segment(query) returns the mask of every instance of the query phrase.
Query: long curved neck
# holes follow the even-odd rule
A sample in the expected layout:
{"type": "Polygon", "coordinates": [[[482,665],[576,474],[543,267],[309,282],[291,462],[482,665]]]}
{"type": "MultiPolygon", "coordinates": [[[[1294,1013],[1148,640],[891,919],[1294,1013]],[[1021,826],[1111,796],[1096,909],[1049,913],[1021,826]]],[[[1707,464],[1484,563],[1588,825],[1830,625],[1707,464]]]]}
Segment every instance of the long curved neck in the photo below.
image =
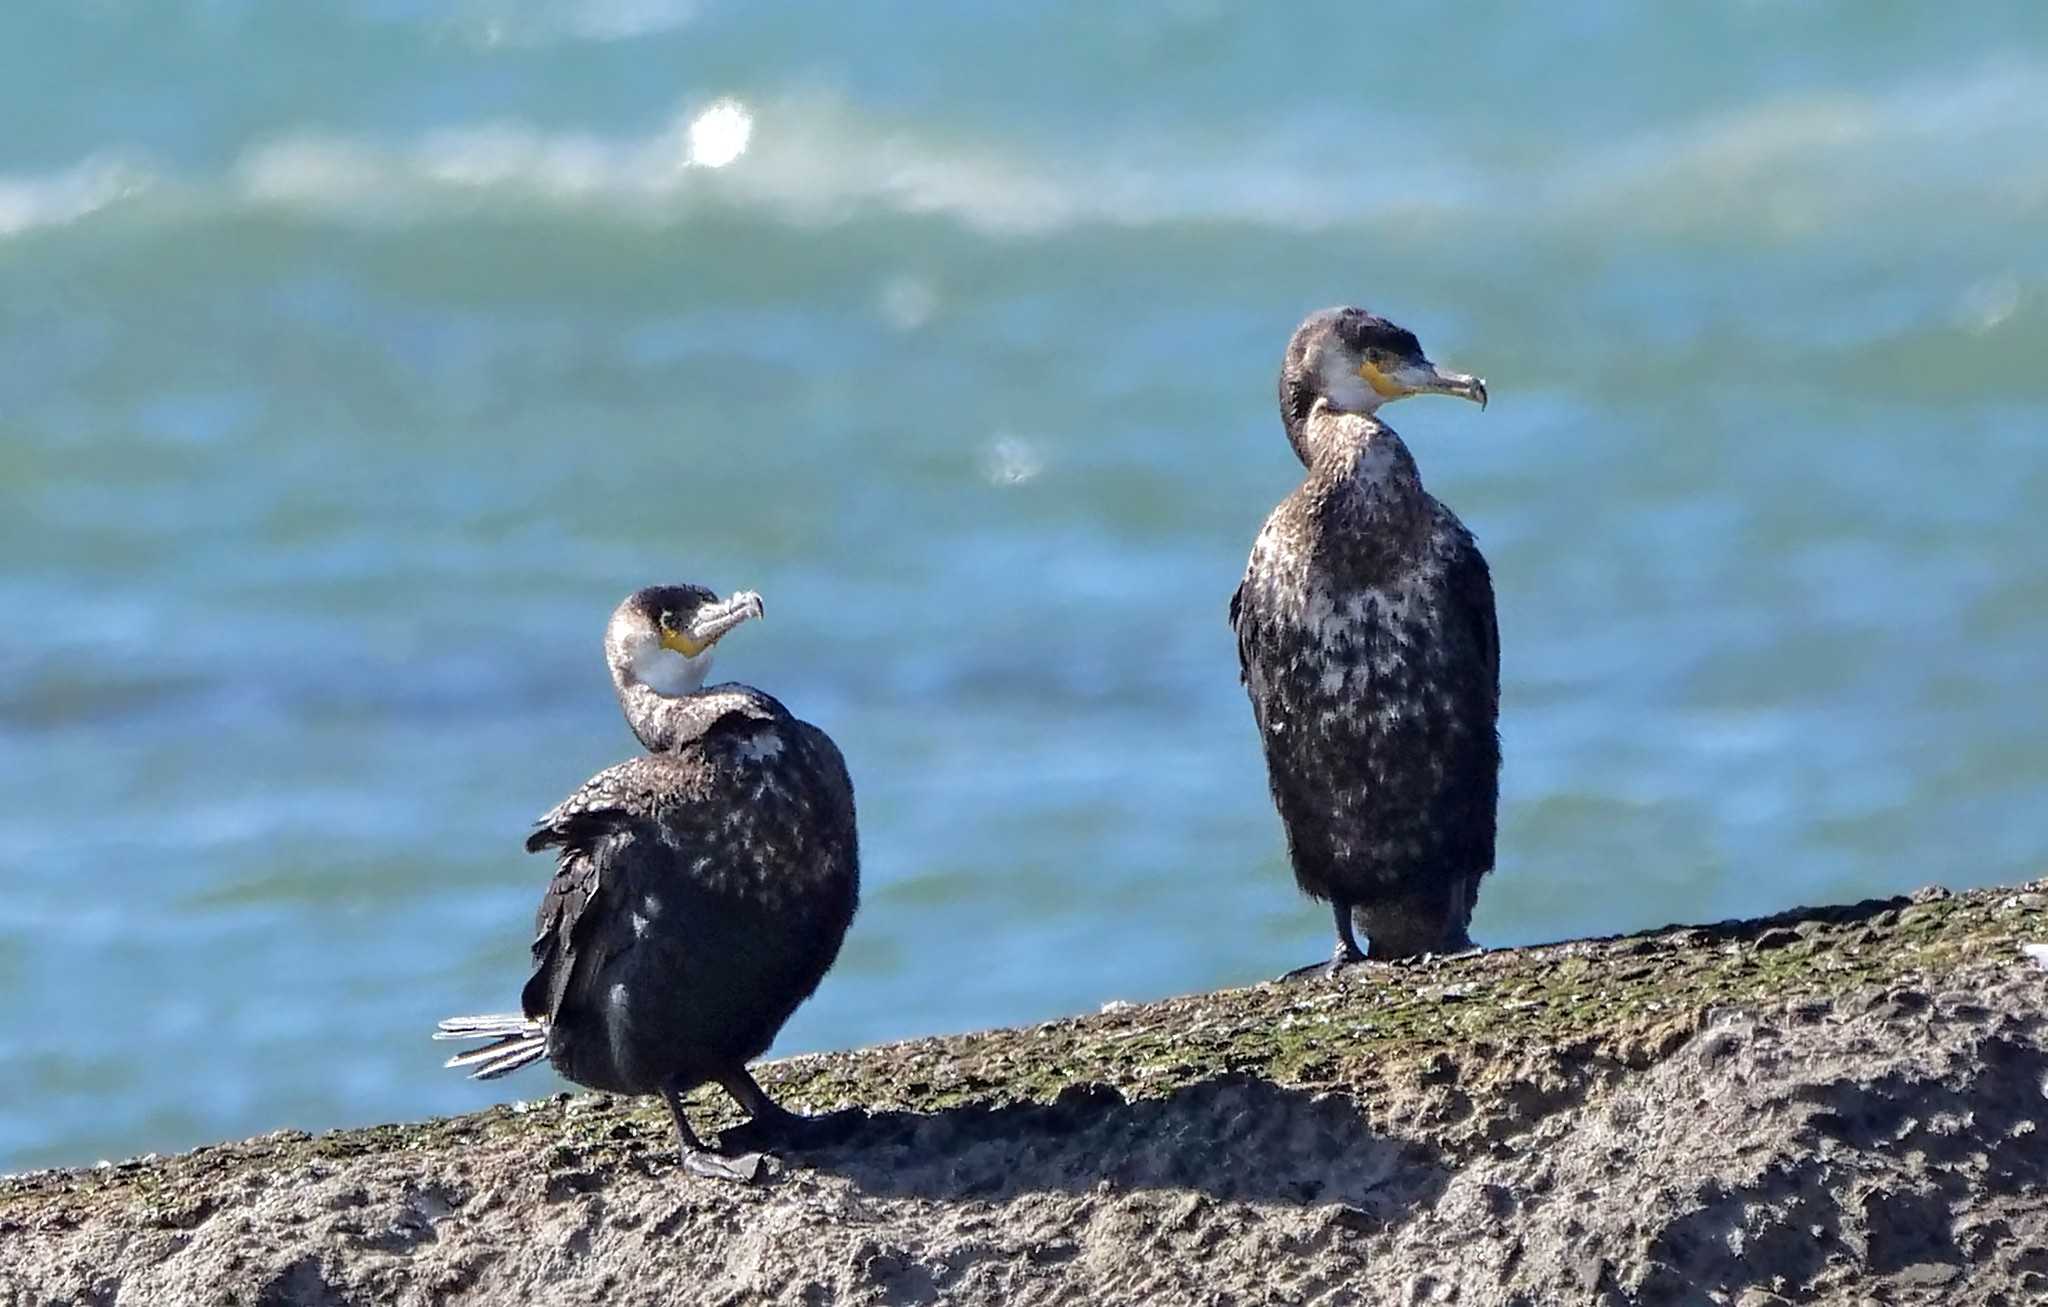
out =
{"type": "Polygon", "coordinates": [[[1414,459],[1397,433],[1372,415],[1333,411],[1319,402],[1304,425],[1300,444],[1308,453],[1309,475],[1304,486],[1331,540],[1344,540],[1372,558],[1360,560],[1376,569],[1408,555],[1417,545],[1426,523],[1428,501],[1414,459]]]}
{"type": "Polygon", "coordinates": [[[1290,370],[1283,375],[1280,387],[1280,404],[1284,427],[1291,446],[1304,466],[1313,466],[1313,454],[1307,443],[1307,426],[1317,398],[1315,389],[1306,378],[1290,370]]]}
{"type": "Polygon", "coordinates": [[[1317,378],[1308,363],[1284,370],[1279,391],[1282,420],[1291,445],[1304,466],[1313,467],[1324,447],[1334,441],[1363,441],[1375,432],[1387,430],[1375,417],[1382,400],[1357,377],[1317,378]]]}
{"type": "Polygon", "coordinates": [[[749,691],[737,685],[714,686],[678,696],[663,696],[640,682],[622,681],[617,686],[619,701],[628,725],[645,748],[654,753],[675,751],[704,736],[719,719],[733,712],[754,713],[755,699],[749,691]]]}
{"type": "Polygon", "coordinates": [[[1374,414],[1334,410],[1326,400],[1317,400],[1298,428],[1289,428],[1290,441],[1306,466],[1313,471],[1334,472],[1371,481],[1389,480],[1397,488],[1420,490],[1420,480],[1412,457],[1398,434],[1374,414]]]}

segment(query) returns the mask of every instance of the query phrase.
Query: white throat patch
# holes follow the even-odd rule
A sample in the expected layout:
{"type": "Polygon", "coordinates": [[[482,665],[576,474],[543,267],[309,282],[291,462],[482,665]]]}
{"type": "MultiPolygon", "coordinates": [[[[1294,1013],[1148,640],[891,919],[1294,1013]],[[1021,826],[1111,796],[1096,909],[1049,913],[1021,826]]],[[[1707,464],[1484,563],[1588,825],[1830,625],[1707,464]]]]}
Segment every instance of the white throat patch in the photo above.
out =
{"type": "Polygon", "coordinates": [[[1342,412],[1372,414],[1385,400],[1357,372],[1354,367],[1345,366],[1333,350],[1325,359],[1320,371],[1323,394],[1333,409],[1342,412]]]}
{"type": "Polygon", "coordinates": [[[632,673],[638,681],[663,697],[675,698],[695,693],[703,684],[711,665],[711,654],[708,649],[694,658],[664,647],[655,638],[649,638],[634,649],[630,662],[632,673]]]}

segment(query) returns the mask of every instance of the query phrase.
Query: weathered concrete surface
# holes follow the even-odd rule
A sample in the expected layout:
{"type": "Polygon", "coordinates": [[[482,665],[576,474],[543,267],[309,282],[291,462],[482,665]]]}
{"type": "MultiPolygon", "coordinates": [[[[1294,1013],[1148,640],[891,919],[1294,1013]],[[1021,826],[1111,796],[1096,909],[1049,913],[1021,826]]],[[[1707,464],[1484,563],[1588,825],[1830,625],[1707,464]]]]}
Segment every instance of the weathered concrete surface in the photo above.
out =
{"type": "Polygon", "coordinates": [[[2048,884],[1889,902],[1409,965],[1360,967],[1341,979],[1203,995],[1015,1030],[791,1060],[764,1069],[770,1088],[812,1111],[862,1103],[877,1111],[753,1188],[690,1179],[669,1161],[667,1123],[655,1105],[561,1098],[454,1119],[310,1137],[288,1132],[157,1161],[0,1179],[0,1300],[12,1303],[1122,1303],[2048,1302],[2048,1063],[2041,1013],[2048,977],[2021,958],[2020,942],[2048,939],[2048,884]]]}

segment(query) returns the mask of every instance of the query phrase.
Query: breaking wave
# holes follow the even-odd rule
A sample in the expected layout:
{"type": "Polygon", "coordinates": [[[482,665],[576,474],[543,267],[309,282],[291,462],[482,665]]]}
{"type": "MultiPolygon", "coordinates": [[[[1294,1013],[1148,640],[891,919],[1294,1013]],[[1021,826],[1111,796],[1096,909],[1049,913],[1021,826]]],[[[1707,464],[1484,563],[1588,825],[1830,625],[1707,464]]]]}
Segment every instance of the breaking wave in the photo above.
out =
{"type": "Polygon", "coordinates": [[[147,191],[156,180],[150,171],[134,161],[109,155],[93,157],[55,173],[25,176],[0,174],[0,239],[44,228],[69,224],[147,191]]]}
{"type": "MultiPolygon", "coordinates": [[[[321,133],[284,134],[246,148],[223,176],[185,179],[178,189],[205,209],[282,210],[341,221],[409,222],[538,208],[641,222],[680,223],[712,206],[806,227],[889,216],[942,219],[988,237],[1043,236],[1081,227],[1229,223],[1291,231],[1502,221],[1583,230],[1608,225],[1682,233],[1794,235],[1904,202],[1964,206],[1977,215],[2021,217],[2048,209],[2048,159],[2027,145],[2048,133],[2048,72],[2008,66],[1950,83],[1902,87],[1883,97],[1783,98],[1590,146],[1541,166],[1501,161],[1498,142],[1461,144],[1410,124],[1402,151],[1328,164],[1345,146],[1327,124],[1279,121],[1185,134],[1119,136],[1111,130],[1080,152],[1027,141],[979,139],[874,118],[833,98],[797,95],[750,106],[731,99],[691,103],[646,134],[615,136],[547,129],[515,121],[452,126],[396,142],[321,133]],[[1987,149],[2009,163],[1989,172],[1980,166],[1987,149]]],[[[0,178],[0,238],[71,222],[160,188],[151,171],[107,154],[47,176],[0,178]]]]}

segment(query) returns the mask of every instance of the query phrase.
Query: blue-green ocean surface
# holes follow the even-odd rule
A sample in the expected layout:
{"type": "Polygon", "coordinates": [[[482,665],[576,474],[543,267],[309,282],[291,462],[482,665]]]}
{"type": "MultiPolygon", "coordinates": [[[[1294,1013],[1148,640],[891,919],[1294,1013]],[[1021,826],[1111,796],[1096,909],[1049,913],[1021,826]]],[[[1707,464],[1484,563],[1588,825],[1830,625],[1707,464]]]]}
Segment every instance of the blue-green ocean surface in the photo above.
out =
{"type": "Polygon", "coordinates": [[[1387,414],[1493,560],[1505,653],[1502,853],[1473,930],[1498,946],[2040,872],[2048,802],[2048,7],[1834,3],[1149,6],[755,5],[719,0],[361,0],[340,4],[30,0],[0,7],[0,874],[0,1168],[83,1162],[240,1135],[447,1113],[555,1088],[545,1073],[479,1086],[438,1069],[437,1017],[514,1005],[546,861],[519,851],[528,823],[588,773],[632,750],[599,658],[605,615],[636,584],[683,579],[762,592],[769,614],[723,646],[720,672],[765,687],[841,742],[862,806],[866,901],[839,966],[777,1045],[785,1053],[1020,1021],[1265,977],[1325,952],[1326,919],[1289,880],[1223,611],[1261,517],[1297,478],[1272,399],[1280,347],[1305,309],[1360,301],[1411,326],[1441,362],[1488,377],[1492,409],[1418,399],[1387,414]]]}

